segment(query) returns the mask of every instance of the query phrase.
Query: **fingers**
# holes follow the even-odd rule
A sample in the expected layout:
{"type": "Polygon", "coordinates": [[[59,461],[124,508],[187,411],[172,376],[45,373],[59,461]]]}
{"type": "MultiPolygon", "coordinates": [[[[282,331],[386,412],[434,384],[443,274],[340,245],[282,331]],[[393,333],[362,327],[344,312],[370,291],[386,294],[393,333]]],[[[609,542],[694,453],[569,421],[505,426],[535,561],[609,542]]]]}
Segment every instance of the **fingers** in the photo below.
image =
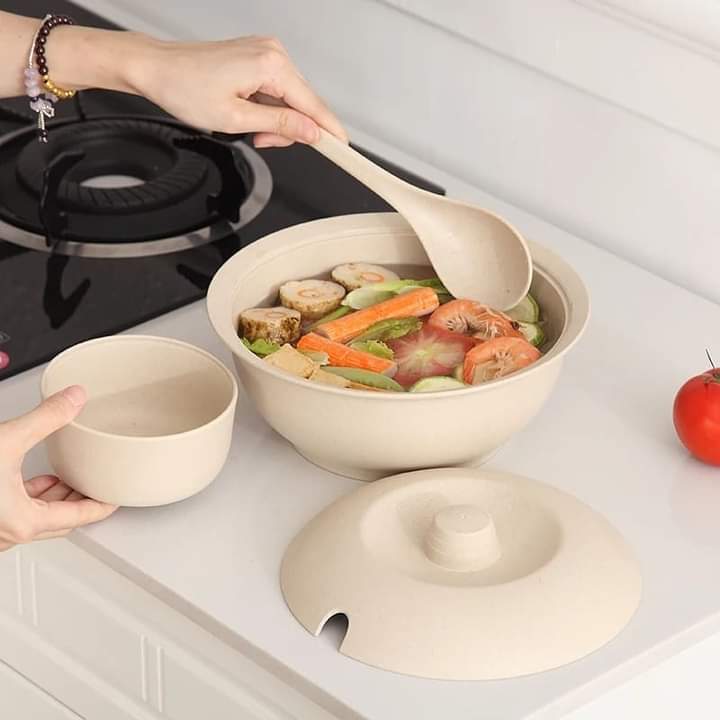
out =
{"type": "Polygon", "coordinates": [[[0,551],[14,545],[27,543],[40,539],[47,539],[63,535],[75,528],[104,519],[114,512],[117,507],[86,498],[51,476],[43,476],[27,482],[34,491],[41,488],[52,479],[54,483],[42,493],[42,498],[25,499],[25,503],[20,503],[12,515],[4,518],[0,516],[0,551]]]}
{"type": "Polygon", "coordinates": [[[344,141],[348,141],[347,134],[337,118],[303,78],[299,74],[292,64],[288,61],[282,69],[261,86],[259,94],[269,95],[283,100],[285,104],[310,118],[316,123],[344,141]]]}
{"type": "Polygon", "coordinates": [[[266,132],[280,135],[293,141],[308,143],[316,142],[319,136],[318,128],[314,121],[292,108],[271,106],[252,102],[247,100],[239,99],[236,102],[234,122],[235,132],[266,132]]]}
{"type": "Polygon", "coordinates": [[[71,488],[61,481],[59,481],[46,490],[35,499],[41,500],[46,503],[62,501],[66,500],[74,492],[71,488]]]}
{"type": "Polygon", "coordinates": [[[256,133],[253,139],[253,143],[256,148],[281,147],[286,147],[293,144],[293,141],[280,135],[269,133],[256,133]]]}
{"type": "Polygon", "coordinates": [[[34,541],[42,540],[46,540],[61,537],[67,535],[70,531],[70,529],[63,529],[65,530],[51,531],[43,532],[35,536],[34,541]]]}
{"type": "MultiPolygon", "coordinates": [[[[265,78],[253,99],[263,104],[275,104],[276,100],[281,100],[288,106],[299,112],[344,141],[348,141],[347,134],[337,117],[332,113],[299,72],[280,43],[272,38],[264,40],[269,50],[262,57],[262,74],[265,78]]],[[[306,142],[315,142],[317,137],[307,139],[290,137],[284,131],[277,133],[294,140],[299,139],[306,142]]],[[[254,131],[267,131],[267,128],[257,127],[254,131]]]]}
{"type": "Polygon", "coordinates": [[[77,500],[49,502],[39,513],[38,524],[45,532],[71,529],[99,521],[105,519],[115,511],[118,507],[86,498],[77,500]]]}
{"type": "Polygon", "coordinates": [[[80,412],[86,400],[86,394],[83,388],[79,386],[71,386],[48,398],[36,408],[24,415],[12,420],[5,424],[4,429],[12,449],[16,449],[21,455],[53,433],[71,422],[80,412]]]}
{"type": "Polygon", "coordinates": [[[32,498],[37,498],[60,481],[56,476],[50,475],[41,475],[24,482],[24,488],[27,495],[32,498]]]}

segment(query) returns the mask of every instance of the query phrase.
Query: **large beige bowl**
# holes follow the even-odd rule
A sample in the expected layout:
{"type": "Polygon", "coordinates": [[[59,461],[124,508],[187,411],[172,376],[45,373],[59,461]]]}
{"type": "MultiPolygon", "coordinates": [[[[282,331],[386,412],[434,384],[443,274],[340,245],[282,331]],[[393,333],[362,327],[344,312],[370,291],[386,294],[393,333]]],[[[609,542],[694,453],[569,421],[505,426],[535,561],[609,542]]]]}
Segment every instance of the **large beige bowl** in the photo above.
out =
{"type": "Polygon", "coordinates": [[[162,337],[119,335],[81,343],[59,354],[46,368],[41,381],[41,392],[45,398],[69,385],[80,384],[87,389],[88,402],[76,420],[47,439],[46,443],[50,462],[58,476],[75,490],[95,499],[122,506],[154,506],[178,501],[201,491],[216,477],[226,460],[230,446],[238,389],[232,373],[218,360],[205,351],[183,342],[162,337]]]}
{"type": "Polygon", "coordinates": [[[530,242],[534,265],[532,292],[541,305],[546,321],[545,332],[549,340],[545,356],[526,370],[496,381],[463,390],[417,394],[381,393],[333,388],[297,379],[269,366],[247,350],[237,336],[238,316],[246,308],[274,303],[280,285],[287,280],[326,275],[336,264],[361,261],[393,266],[430,266],[426,254],[409,225],[396,213],[350,215],[305,223],[276,232],[239,251],[218,271],[209,289],[207,301],[211,324],[233,353],[236,368],[244,387],[265,420],[311,462],[342,475],[370,481],[394,473],[424,468],[480,464],[533,418],[549,395],[560,373],[563,357],[581,335],[589,316],[588,294],[578,275],[560,257],[530,242]]]}

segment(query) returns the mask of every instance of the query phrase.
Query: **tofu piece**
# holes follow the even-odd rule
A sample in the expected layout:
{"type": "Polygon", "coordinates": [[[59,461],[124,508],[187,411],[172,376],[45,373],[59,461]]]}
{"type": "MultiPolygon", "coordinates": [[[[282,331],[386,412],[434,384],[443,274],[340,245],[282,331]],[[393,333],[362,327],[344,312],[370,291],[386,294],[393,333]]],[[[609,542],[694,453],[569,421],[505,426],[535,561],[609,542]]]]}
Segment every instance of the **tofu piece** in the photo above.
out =
{"type": "Polygon", "coordinates": [[[296,376],[307,379],[313,374],[317,366],[311,359],[288,344],[285,344],[277,351],[266,357],[263,361],[296,376]]]}
{"type": "Polygon", "coordinates": [[[346,388],[351,386],[350,381],[345,378],[326,371],[321,368],[317,367],[313,373],[309,378],[311,381],[332,386],[346,388]]]}

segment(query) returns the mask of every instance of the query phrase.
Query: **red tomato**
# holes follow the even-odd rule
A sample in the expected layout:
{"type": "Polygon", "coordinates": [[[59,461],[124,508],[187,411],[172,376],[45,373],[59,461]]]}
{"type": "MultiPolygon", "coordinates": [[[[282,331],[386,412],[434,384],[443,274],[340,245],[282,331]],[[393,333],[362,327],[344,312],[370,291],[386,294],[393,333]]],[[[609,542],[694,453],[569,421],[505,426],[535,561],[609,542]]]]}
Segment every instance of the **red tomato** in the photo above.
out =
{"type": "Polygon", "coordinates": [[[715,369],[690,379],[682,386],[675,399],[673,417],[676,431],[683,445],[697,458],[709,464],[720,465],[720,369],[715,369]]]}
{"type": "Polygon", "coordinates": [[[387,342],[394,352],[394,358],[398,366],[394,380],[407,388],[421,378],[451,375],[456,367],[462,363],[466,353],[477,344],[471,338],[426,325],[421,330],[405,337],[387,342]]]}

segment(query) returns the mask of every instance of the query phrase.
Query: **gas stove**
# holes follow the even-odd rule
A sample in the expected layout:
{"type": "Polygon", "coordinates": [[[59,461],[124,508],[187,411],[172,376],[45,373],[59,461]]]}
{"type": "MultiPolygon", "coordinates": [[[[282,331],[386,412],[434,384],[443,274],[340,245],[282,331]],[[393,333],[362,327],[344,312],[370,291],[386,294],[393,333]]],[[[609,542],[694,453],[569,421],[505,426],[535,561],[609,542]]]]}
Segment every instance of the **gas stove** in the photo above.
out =
{"type": "MultiPolygon", "coordinates": [[[[48,360],[63,349],[90,338],[116,333],[203,298],[214,273],[233,253],[262,236],[291,225],[327,216],[389,210],[385,202],[307,146],[254,150],[248,137],[203,132],[181,124],[144,99],[120,93],[93,90],[78,93],[73,101],[59,103],[55,120],[50,122],[48,145],[36,142],[32,114],[24,97],[0,101],[0,380],[48,360]]],[[[66,14],[83,24],[110,28],[114,25],[68,2],[0,1],[0,9],[41,16],[48,12],[66,14]]],[[[432,192],[444,192],[440,188],[373,155],[365,154],[395,174],[432,192]]]]}

